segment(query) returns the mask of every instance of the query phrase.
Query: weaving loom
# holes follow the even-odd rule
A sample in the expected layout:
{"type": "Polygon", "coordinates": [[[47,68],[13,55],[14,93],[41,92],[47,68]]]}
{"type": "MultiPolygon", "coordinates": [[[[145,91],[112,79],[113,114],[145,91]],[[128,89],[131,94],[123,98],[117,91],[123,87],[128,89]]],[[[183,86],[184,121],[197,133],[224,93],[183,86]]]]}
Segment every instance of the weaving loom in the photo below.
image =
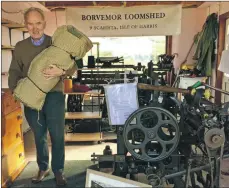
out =
{"type": "Polygon", "coordinates": [[[58,82],[60,78],[58,77],[47,80],[43,75],[42,70],[53,64],[62,69],[67,70],[73,67],[75,62],[74,59],[78,59],[83,58],[86,54],[92,47],[92,43],[89,38],[79,31],[74,27],[70,25],[65,25],[56,29],[56,30],[52,38],[52,45],[43,51],[38,55],[32,61],[26,78],[20,80],[14,92],[14,97],[21,101],[25,105],[33,109],[39,110],[42,109],[45,99],[46,95],[58,82]]]}

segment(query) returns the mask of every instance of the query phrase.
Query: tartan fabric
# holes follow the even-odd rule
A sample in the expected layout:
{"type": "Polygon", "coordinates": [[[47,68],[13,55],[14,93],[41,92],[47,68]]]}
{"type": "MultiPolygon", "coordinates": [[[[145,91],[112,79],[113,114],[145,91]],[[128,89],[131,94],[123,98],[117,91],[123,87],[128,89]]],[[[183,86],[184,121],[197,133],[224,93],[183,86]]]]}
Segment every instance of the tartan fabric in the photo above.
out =
{"type": "Polygon", "coordinates": [[[19,81],[14,91],[14,96],[25,105],[33,109],[40,110],[42,109],[45,99],[46,95],[58,82],[60,78],[55,78],[48,80],[46,80],[42,73],[43,69],[47,68],[49,65],[54,64],[58,67],[62,69],[68,70],[74,66],[74,61],[70,56],[76,57],[79,59],[83,58],[86,54],[92,47],[92,43],[89,38],[72,26],[70,25],[65,25],[58,28],[55,32],[52,38],[52,45],[43,51],[33,59],[30,66],[27,77],[19,81]]]}

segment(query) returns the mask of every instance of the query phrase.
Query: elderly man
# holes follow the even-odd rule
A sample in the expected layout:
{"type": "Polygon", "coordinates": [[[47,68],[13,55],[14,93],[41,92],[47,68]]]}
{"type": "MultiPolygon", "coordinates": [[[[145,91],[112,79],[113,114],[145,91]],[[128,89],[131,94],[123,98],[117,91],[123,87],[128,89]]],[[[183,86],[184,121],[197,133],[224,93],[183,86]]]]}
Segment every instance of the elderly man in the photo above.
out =
{"type": "MultiPolygon", "coordinates": [[[[37,154],[37,161],[39,169],[37,176],[32,179],[32,183],[40,183],[49,173],[49,153],[47,141],[47,131],[49,131],[52,144],[52,156],[51,165],[53,173],[54,173],[57,185],[66,185],[66,180],[63,175],[65,157],[64,140],[64,124],[65,102],[63,91],[63,82],[61,78],[56,86],[47,94],[43,108],[39,113],[35,110],[25,106],[24,109],[25,116],[34,134],[37,154]],[[39,122],[37,121],[39,114],[39,122]]],[[[43,33],[46,26],[45,18],[42,10],[35,8],[30,8],[24,13],[25,24],[28,30],[30,37],[21,41],[16,44],[11,64],[9,70],[9,79],[8,81],[10,90],[13,92],[19,80],[27,76],[27,73],[31,63],[35,56],[51,45],[51,37],[43,33]]],[[[41,71],[47,79],[51,79],[54,77],[62,77],[66,75],[72,75],[76,70],[76,66],[69,70],[64,70],[60,69],[54,65],[52,65],[41,71]]]]}

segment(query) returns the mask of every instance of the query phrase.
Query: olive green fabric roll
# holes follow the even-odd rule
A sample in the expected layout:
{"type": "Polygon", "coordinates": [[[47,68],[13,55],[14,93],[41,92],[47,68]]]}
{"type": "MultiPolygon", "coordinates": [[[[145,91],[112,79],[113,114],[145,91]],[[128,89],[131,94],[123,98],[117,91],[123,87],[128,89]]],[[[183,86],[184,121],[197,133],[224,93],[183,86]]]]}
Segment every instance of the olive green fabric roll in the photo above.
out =
{"type": "Polygon", "coordinates": [[[33,59],[29,68],[28,74],[26,78],[22,79],[18,82],[17,86],[14,91],[14,96],[25,105],[33,109],[40,110],[43,106],[45,99],[46,95],[58,82],[60,78],[55,78],[47,80],[46,79],[43,74],[42,71],[50,65],[53,64],[62,69],[68,70],[73,67],[75,62],[72,58],[79,59],[83,58],[86,54],[92,47],[92,43],[89,38],[72,26],[70,25],[65,25],[58,28],[55,32],[52,38],[52,45],[43,51],[33,59]]]}

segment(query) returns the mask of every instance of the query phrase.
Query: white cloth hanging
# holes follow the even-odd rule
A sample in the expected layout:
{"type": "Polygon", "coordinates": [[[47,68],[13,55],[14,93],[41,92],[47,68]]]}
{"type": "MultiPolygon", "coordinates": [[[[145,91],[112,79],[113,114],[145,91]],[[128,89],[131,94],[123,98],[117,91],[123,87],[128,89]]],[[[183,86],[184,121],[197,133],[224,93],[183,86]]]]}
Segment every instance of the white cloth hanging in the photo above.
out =
{"type": "Polygon", "coordinates": [[[218,70],[227,74],[229,74],[229,50],[224,50],[222,53],[222,54],[219,67],[218,66],[218,70]]]}

